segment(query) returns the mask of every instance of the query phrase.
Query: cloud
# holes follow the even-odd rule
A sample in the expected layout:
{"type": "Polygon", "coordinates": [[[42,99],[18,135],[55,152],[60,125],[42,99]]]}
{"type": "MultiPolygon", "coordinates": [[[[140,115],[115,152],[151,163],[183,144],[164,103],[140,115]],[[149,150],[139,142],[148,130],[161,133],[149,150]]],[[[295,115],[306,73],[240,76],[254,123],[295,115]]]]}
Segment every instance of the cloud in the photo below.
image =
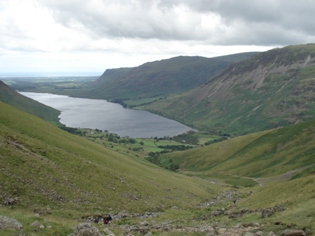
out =
{"type": "Polygon", "coordinates": [[[246,51],[258,51],[291,44],[299,44],[315,42],[315,2],[311,0],[267,0],[263,1],[243,0],[99,0],[68,0],[64,1],[48,0],[1,0],[0,5],[0,64],[7,66],[0,69],[14,68],[14,57],[17,65],[21,65],[22,69],[32,68],[37,69],[41,67],[59,70],[102,70],[111,67],[132,66],[149,61],[161,59],[179,55],[197,55],[209,57],[246,51]],[[9,59],[11,66],[4,60],[9,59]],[[21,58],[27,61],[22,63],[21,58]]]}
{"type": "Polygon", "coordinates": [[[81,26],[95,37],[126,38],[140,38],[147,39],[154,38],[162,40],[196,40],[201,41],[206,40],[210,43],[227,45],[240,44],[259,44],[278,45],[297,41],[297,36],[301,36],[299,42],[303,43],[314,38],[315,27],[314,23],[315,2],[306,0],[297,1],[289,0],[285,2],[280,0],[253,1],[249,0],[236,1],[232,0],[215,0],[211,1],[203,0],[137,0],[126,1],[126,0],[59,1],[43,0],[44,5],[53,10],[55,19],[61,24],[71,28],[76,24],[81,26]],[[244,31],[257,35],[256,37],[244,35],[244,31]],[[284,37],[274,36],[281,33],[284,37]]]}

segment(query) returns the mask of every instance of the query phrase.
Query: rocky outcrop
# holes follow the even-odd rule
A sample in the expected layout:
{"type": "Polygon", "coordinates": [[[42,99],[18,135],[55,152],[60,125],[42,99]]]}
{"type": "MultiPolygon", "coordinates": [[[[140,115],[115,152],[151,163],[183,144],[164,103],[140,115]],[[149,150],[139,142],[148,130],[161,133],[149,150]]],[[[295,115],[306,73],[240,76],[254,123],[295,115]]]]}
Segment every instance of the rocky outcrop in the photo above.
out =
{"type": "MultiPolygon", "coordinates": [[[[281,236],[289,236],[312,235],[309,229],[295,229],[291,226],[283,223],[276,222],[275,225],[281,225],[281,229],[288,228],[280,234],[279,232],[265,232],[265,226],[257,222],[241,223],[234,226],[228,226],[224,224],[220,224],[220,219],[216,220],[215,217],[226,216],[230,218],[240,217],[246,214],[254,213],[263,215],[267,212],[269,216],[276,212],[285,210],[285,206],[277,205],[275,207],[269,208],[252,210],[246,209],[230,210],[223,208],[211,211],[209,215],[205,215],[201,217],[197,217],[192,219],[195,223],[191,225],[190,223],[184,221],[180,222],[169,220],[170,221],[159,222],[153,218],[164,214],[151,212],[143,213],[134,213],[132,214],[125,211],[122,211],[116,214],[111,214],[113,221],[109,226],[109,230],[100,220],[95,226],[101,229],[101,233],[95,229],[90,232],[93,228],[90,222],[86,225],[82,225],[76,229],[77,233],[88,228],[88,232],[94,234],[85,234],[89,236],[100,235],[108,235],[112,236],[116,235],[111,230],[115,232],[120,232],[120,235],[130,236],[135,235],[147,235],[145,236],[160,234],[177,234],[181,235],[194,234],[210,236],[281,236]],[[121,224],[121,222],[129,222],[124,219],[129,219],[133,217],[132,224],[121,224]],[[200,222],[200,220],[208,220],[211,218],[212,223],[200,222]]],[[[92,221],[94,217],[85,217],[86,221],[92,221]]],[[[73,234],[70,236],[78,236],[83,234],[73,234]]],[[[231,208],[235,209],[235,205],[231,208]]]]}
{"type": "Polygon", "coordinates": [[[1,216],[0,214],[0,229],[6,229],[8,228],[18,230],[22,229],[23,227],[21,223],[15,219],[4,216],[1,216]]]}
{"type": "Polygon", "coordinates": [[[252,210],[248,209],[243,209],[230,211],[224,208],[211,211],[210,215],[213,217],[219,216],[226,215],[230,218],[237,218],[241,217],[245,214],[256,213],[261,212],[262,219],[263,218],[267,218],[271,216],[275,213],[280,211],[284,211],[285,209],[285,207],[281,205],[277,205],[274,207],[270,208],[256,209],[252,210]]]}
{"type": "Polygon", "coordinates": [[[276,212],[280,211],[284,211],[285,209],[282,205],[278,205],[272,208],[270,208],[262,209],[262,218],[267,218],[274,214],[276,212]]]}
{"type": "Polygon", "coordinates": [[[303,230],[289,229],[284,230],[281,234],[281,236],[305,236],[307,235],[305,231],[303,230]]]}
{"type": "Polygon", "coordinates": [[[90,223],[79,223],[77,227],[75,228],[73,233],[67,236],[104,236],[104,234],[100,232],[98,228],[91,225],[93,224],[90,223]]]}

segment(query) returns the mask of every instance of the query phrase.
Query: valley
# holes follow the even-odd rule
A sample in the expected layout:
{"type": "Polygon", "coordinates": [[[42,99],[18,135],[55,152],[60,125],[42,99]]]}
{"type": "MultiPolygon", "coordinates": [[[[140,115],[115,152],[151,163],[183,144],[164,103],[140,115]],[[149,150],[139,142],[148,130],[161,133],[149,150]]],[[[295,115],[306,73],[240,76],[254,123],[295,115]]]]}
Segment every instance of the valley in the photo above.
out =
{"type": "MultiPolygon", "coordinates": [[[[0,107],[0,235],[80,235],[85,229],[86,235],[232,235],[236,236],[313,235],[315,227],[314,205],[315,201],[315,141],[314,134],[315,130],[313,94],[314,64],[314,45],[291,46],[258,54],[231,56],[209,60],[202,58],[177,58],[144,64],[136,68],[125,68],[106,71],[100,78],[91,77],[76,79],[65,77],[53,81],[46,78],[22,80],[7,78],[1,86],[0,107]],[[88,98],[101,98],[122,104],[129,108],[147,110],[181,122],[200,131],[192,131],[171,137],[136,138],[123,136],[100,129],[66,127],[58,122],[59,112],[29,100],[13,90],[45,92],[88,98]],[[183,87],[179,86],[183,74],[194,75],[198,69],[203,80],[183,87]],[[108,225],[93,222],[95,217],[110,214],[114,220],[108,225]],[[171,76],[174,91],[162,89],[171,76]]],[[[193,80],[188,76],[183,82],[193,80]]]]}

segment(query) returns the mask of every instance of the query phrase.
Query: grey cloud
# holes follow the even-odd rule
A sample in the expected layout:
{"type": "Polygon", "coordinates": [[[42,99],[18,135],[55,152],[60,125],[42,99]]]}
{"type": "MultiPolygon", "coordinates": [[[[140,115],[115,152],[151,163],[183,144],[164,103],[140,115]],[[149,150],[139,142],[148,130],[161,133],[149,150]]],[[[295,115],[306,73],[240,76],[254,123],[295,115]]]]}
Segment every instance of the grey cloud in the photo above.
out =
{"type": "Polygon", "coordinates": [[[243,0],[148,0],[108,0],[98,1],[100,5],[93,5],[91,1],[81,0],[56,1],[52,0],[42,0],[41,3],[52,9],[56,20],[67,27],[74,27],[79,24],[86,31],[94,37],[99,38],[103,37],[138,38],[148,39],[153,38],[164,40],[191,40],[206,41],[213,44],[230,45],[234,44],[253,45],[282,45],[298,43],[305,43],[311,40],[315,40],[315,14],[315,2],[311,0],[302,0],[298,1],[292,0],[267,0],[263,1],[243,0]],[[203,27],[201,15],[213,14],[219,17],[221,21],[217,27],[203,27]],[[187,11],[180,15],[179,10],[187,11]]]}

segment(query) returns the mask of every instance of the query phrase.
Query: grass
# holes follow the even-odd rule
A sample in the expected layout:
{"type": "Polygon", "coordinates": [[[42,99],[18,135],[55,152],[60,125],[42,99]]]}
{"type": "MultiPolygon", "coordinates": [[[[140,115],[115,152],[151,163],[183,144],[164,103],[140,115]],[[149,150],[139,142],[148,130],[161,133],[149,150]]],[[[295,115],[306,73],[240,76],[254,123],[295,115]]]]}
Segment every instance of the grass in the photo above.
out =
{"type": "MultiPolygon", "coordinates": [[[[93,215],[97,213],[115,213],[125,210],[129,212],[139,212],[154,211],[158,208],[164,211],[176,205],[181,209],[191,209],[208,197],[214,194],[211,184],[204,180],[192,178],[157,167],[143,159],[131,158],[121,153],[113,151],[94,142],[89,141],[84,138],[69,134],[36,117],[20,111],[0,102],[1,111],[0,118],[0,164],[1,168],[0,179],[0,190],[1,199],[11,198],[18,199],[13,205],[1,205],[0,215],[14,216],[26,225],[37,218],[31,217],[35,209],[42,209],[51,208],[51,214],[42,217],[56,220],[53,234],[63,234],[84,215],[93,215]],[[63,227],[64,223],[68,228],[63,227]]],[[[26,232],[30,232],[30,227],[26,227],[26,232]]],[[[37,235],[45,235],[46,231],[37,235]]]]}
{"type": "MultiPolygon", "coordinates": [[[[36,117],[20,111],[0,102],[0,198],[4,200],[9,198],[16,199],[13,205],[1,204],[0,214],[18,219],[25,227],[21,233],[34,234],[34,227],[30,224],[36,220],[46,227],[35,234],[39,235],[69,235],[82,217],[106,213],[115,213],[125,210],[132,213],[157,212],[162,213],[152,220],[159,223],[170,222],[179,227],[188,226],[195,227],[205,224],[212,225],[215,221],[220,226],[232,226],[238,223],[257,222],[261,223],[265,232],[273,231],[279,234],[288,225],[294,228],[308,228],[314,231],[315,227],[313,208],[315,196],[314,180],[314,120],[284,128],[271,130],[233,138],[201,147],[160,156],[160,163],[166,168],[176,164],[180,167],[178,172],[163,169],[147,161],[144,157],[151,152],[160,152],[166,149],[156,146],[176,145],[183,144],[173,140],[137,139],[135,143],[117,143],[101,137],[104,133],[95,133],[80,137],[67,133],[36,117]],[[284,205],[286,210],[282,212],[277,212],[268,219],[261,219],[261,212],[255,212],[236,219],[231,219],[227,216],[211,217],[211,211],[224,208],[230,211],[244,209],[260,209],[274,206],[279,204],[284,205]],[[205,202],[218,199],[223,191],[236,191],[238,202],[232,206],[230,198],[215,205],[202,208],[195,207],[205,202]],[[35,214],[34,209],[42,211],[40,215],[35,214]],[[136,151],[134,148],[143,148],[136,151]],[[257,181],[263,184],[261,187],[257,181]]],[[[218,133],[210,135],[200,134],[190,135],[186,140],[194,140],[203,145],[222,137],[229,137],[218,133]]],[[[138,225],[143,219],[129,218],[115,221],[111,228],[118,235],[123,233],[118,226],[123,224],[138,225]]],[[[153,235],[181,235],[175,232],[161,232],[152,230],[153,235]]],[[[196,117],[207,112],[196,109],[191,116],[196,117]]],[[[13,230],[1,230],[1,235],[13,235],[13,230]]],[[[254,124],[253,119],[247,119],[250,124],[254,124]]],[[[181,112],[180,107],[176,107],[177,112],[181,112]]]]}
{"type": "MultiPolygon", "coordinates": [[[[171,153],[160,157],[162,163],[171,163],[163,159],[172,159],[172,162],[179,165],[181,170],[202,171],[233,174],[234,175],[261,178],[281,175],[294,170],[304,171],[300,176],[305,176],[313,170],[314,160],[314,150],[315,143],[314,134],[315,120],[279,129],[252,134],[230,139],[222,142],[213,144],[208,146],[182,152],[171,153]]],[[[294,176],[298,176],[298,171],[294,176]]]]}
{"type": "MultiPolygon", "coordinates": [[[[185,171],[177,173],[162,169],[148,162],[138,153],[139,157],[116,152],[99,144],[98,141],[90,141],[85,138],[99,139],[104,133],[90,133],[91,137],[80,137],[69,134],[40,119],[0,103],[1,110],[6,112],[0,115],[1,124],[0,135],[0,161],[1,167],[0,180],[1,198],[9,197],[18,198],[17,202],[12,205],[1,205],[0,214],[19,220],[24,227],[21,233],[34,233],[33,221],[37,221],[44,225],[45,229],[37,229],[36,235],[69,235],[82,217],[108,213],[113,214],[124,210],[133,213],[158,211],[160,215],[151,220],[159,224],[171,221],[174,227],[197,227],[205,224],[212,225],[214,221],[221,227],[235,225],[240,222],[259,222],[264,225],[266,232],[271,229],[275,232],[280,232],[284,227],[273,223],[278,222],[289,224],[294,228],[314,228],[313,212],[309,206],[314,204],[314,174],[288,181],[267,182],[261,187],[253,180],[239,176],[233,176],[231,171],[221,172],[212,172],[207,165],[217,165],[221,161],[225,162],[226,156],[233,157],[240,152],[239,147],[250,152],[250,145],[265,143],[261,139],[268,140],[268,134],[277,139],[280,135],[284,137],[284,147],[292,142],[289,134],[285,137],[285,130],[264,132],[227,140],[207,146],[170,154],[184,158],[187,154],[201,158],[198,160],[192,160],[195,164],[194,171],[185,171]],[[252,213],[237,219],[231,219],[226,216],[211,217],[211,211],[223,208],[238,210],[245,208],[254,209],[272,207],[277,204],[284,204],[288,210],[276,214],[266,220],[261,218],[260,213],[252,213]],[[231,205],[231,200],[227,199],[213,206],[199,208],[195,206],[221,196],[221,192],[234,190],[239,200],[235,206],[231,205]],[[219,159],[201,159],[210,153],[219,159]],[[41,214],[35,215],[34,209],[40,210],[41,214]],[[203,171],[197,170],[200,166],[203,171]]],[[[138,226],[143,219],[130,218],[113,221],[111,230],[118,235],[123,233],[120,226],[125,224],[138,226]]],[[[313,133],[311,123],[295,126],[296,139],[301,145],[305,142],[299,138],[313,133]]],[[[182,233],[153,231],[153,235],[179,235],[182,233]]],[[[1,230],[1,235],[12,235],[13,230],[1,230]]],[[[144,146],[155,145],[153,140],[146,140],[144,146]]],[[[158,143],[168,144],[176,142],[168,140],[159,140],[158,143]]],[[[188,166],[188,160],[183,166],[188,166]]],[[[308,142],[312,142],[308,136],[308,142]]]]}
{"type": "Polygon", "coordinates": [[[314,97],[313,92],[314,65],[311,61],[305,67],[303,63],[309,56],[313,57],[314,53],[313,44],[286,47],[282,49],[271,50],[267,52],[257,55],[250,60],[245,61],[238,63],[233,67],[229,68],[209,79],[207,83],[198,88],[178,95],[174,95],[150,104],[143,108],[152,112],[180,121],[185,124],[193,125],[197,129],[211,131],[219,131],[230,134],[233,137],[259,131],[276,128],[302,121],[306,121],[314,118],[314,107],[313,103],[314,97]],[[286,69],[282,66],[291,67],[291,69],[286,69]],[[261,79],[261,84],[258,83],[258,79],[261,79]]]}
{"type": "Polygon", "coordinates": [[[272,207],[280,204],[285,206],[286,210],[282,212],[278,212],[269,219],[269,222],[280,222],[294,226],[297,225],[301,228],[305,227],[308,228],[314,229],[315,223],[313,210],[310,206],[314,205],[315,201],[315,191],[314,186],[315,180],[314,176],[309,176],[307,177],[285,182],[277,183],[273,183],[266,186],[255,189],[253,194],[245,201],[241,201],[238,203],[239,207],[247,207],[253,209],[257,208],[272,207]]]}
{"type": "Polygon", "coordinates": [[[31,114],[33,114],[43,119],[44,119],[57,126],[62,126],[59,122],[58,116],[60,115],[60,111],[58,111],[50,107],[44,105],[38,102],[31,99],[25,97],[10,88],[5,84],[0,81],[0,101],[1,101],[8,104],[20,109],[31,114]]]}

